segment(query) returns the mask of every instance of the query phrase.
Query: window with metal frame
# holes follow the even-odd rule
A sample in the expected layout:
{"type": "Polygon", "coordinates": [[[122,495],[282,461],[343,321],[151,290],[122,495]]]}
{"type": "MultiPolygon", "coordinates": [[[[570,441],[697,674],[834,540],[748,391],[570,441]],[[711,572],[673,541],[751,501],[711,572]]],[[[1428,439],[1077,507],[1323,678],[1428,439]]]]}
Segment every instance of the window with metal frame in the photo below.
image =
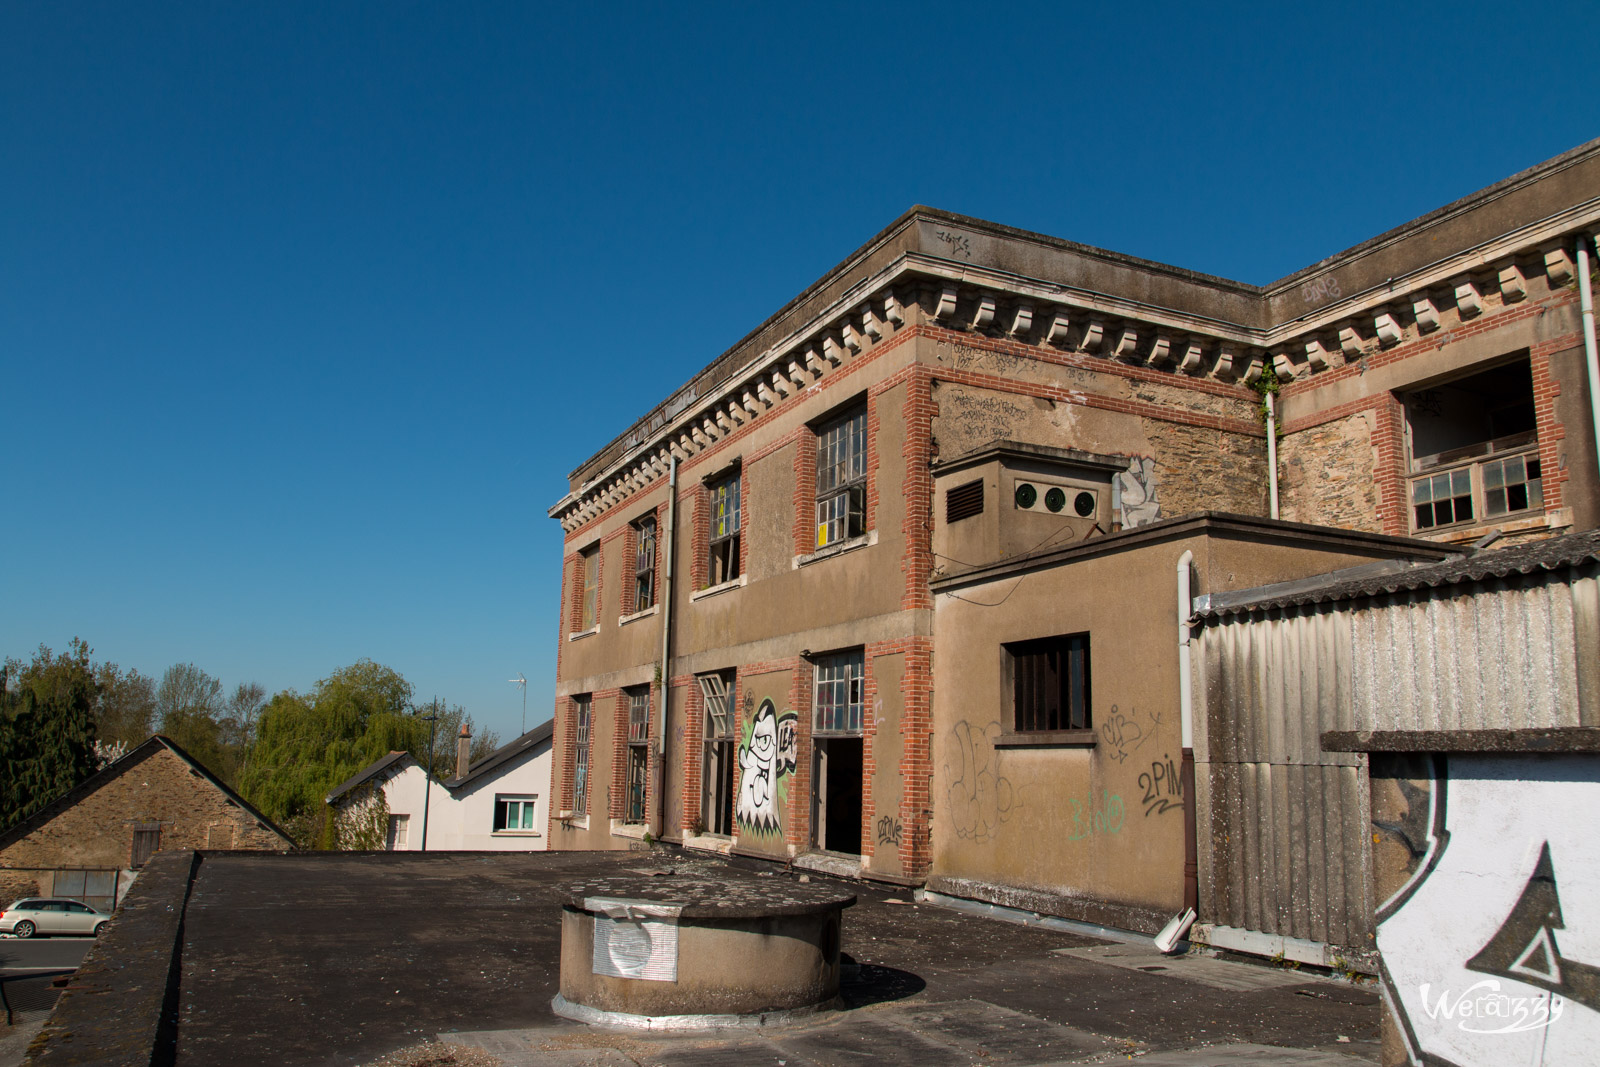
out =
{"type": "Polygon", "coordinates": [[[643,823],[645,819],[647,786],[650,692],[648,687],[627,690],[629,706],[627,765],[627,793],[625,819],[626,823],[643,823]]]}
{"type": "Polygon", "coordinates": [[[1010,661],[1013,695],[1013,727],[1018,733],[1091,729],[1090,640],[1088,634],[1073,634],[1013,643],[1004,646],[1010,661]]]}
{"type": "Polygon", "coordinates": [[[597,594],[599,575],[599,553],[598,546],[593,546],[580,552],[580,564],[583,582],[581,608],[580,631],[587,631],[595,628],[597,621],[597,594]]]}
{"type": "Polygon", "coordinates": [[[865,405],[824,426],[817,435],[816,488],[816,516],[817,548],[865,534],[866,456],[867,411],[865,405]]]}
{"type": "Polygon", "coordinates": [[[819,735],[859,734],[864,729],[864,651],[857,650],[817,658],[815,670],[813,732],[819,735]]]}
{"type": "Polygon", "coordinates": [[[635,546],[634,572],[635,578],[632,611],[637,612],[646,610],[654,605],[656,588],[655,577],[657,551],[656,521],[653,515],[644,517],[634,524],[635,546]]]}
{"type": "Polygon", "coordinates": [[[573,800],[572,810],[576,813],[586,813],[588,806],[588,780],[590,748],[591,697],[586,694],[574,698],[575,737],[574,741],[575,761],[573,800]]]}
{"type": "Polygon", "coordinates": [[[734,709],[736,705],[736,680],[732,671],[698,676],[697,681],[704,699],[705,713],[702,806],[703,832],[729,836],[733,831],[733,814],[735,747],[734,709]]]}
{"type": "Polygon", "coordinates": [[[740,577],[741,506],[741,477],[737,473],[710,486],[709,561],[709,584],[716,585],[740,577]]]}

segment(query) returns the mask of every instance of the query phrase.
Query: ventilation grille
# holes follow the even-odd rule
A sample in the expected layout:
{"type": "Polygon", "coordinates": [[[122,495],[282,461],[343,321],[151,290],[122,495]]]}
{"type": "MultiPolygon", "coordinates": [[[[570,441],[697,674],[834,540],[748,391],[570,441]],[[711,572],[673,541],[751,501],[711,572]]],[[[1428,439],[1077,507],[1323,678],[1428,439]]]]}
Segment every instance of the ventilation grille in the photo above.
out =
{"type": "Polygon", "coordinates": [[[982,513],[984,502],[983,481],[979,479],[953,488],[946,492],[946,523],[953,523],[982,513]]]}

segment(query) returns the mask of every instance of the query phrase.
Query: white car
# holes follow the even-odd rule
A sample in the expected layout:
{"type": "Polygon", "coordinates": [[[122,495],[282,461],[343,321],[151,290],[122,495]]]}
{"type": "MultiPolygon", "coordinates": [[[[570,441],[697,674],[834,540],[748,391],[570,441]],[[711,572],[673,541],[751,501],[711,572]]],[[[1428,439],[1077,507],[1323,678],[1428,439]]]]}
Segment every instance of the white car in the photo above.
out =
{"type": "Polygon", "coordinates": [[[58,934],[98,935],[110,921],[110,916],[76,900],[57,898],[24,898],[16,901],[0,912],[0,933],[10,933],[19,938],[28,938],[38,935],[58,934]]]}

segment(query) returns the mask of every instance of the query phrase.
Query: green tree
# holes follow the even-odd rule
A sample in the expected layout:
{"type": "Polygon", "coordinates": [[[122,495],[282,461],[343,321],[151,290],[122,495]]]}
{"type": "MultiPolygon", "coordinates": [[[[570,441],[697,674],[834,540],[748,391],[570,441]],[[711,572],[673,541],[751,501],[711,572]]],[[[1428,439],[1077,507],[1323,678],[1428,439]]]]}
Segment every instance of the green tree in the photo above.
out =
{"type": "Polygon", "coordinates": [[[0,675],[0,813],[0,827],[9,827],[92,775],[99,765],[95,750],[96,715],[100,692],[89,658],[91,650],[83,640],[74,637],[67,652],[57,655],[42,644],[32,661],[24,666],[10,660],[0,675]]]}
{"type": "Polygon", "coordinates": [[[156,717],[156,692],[154,680],[134,669],[124,671],[116,664],[107,662],[95,667],[96,680],[100,689],[100,698],[97,710],[97,738],[101,745],[102,755],[114,757],[140,744],[152,734],[156,717]]]}
{"type": "Polygon", "coordinates": [[[193,664],[175,664],[166,670],[156,691],[156,710],[159,716],[159,732],[171,739],[225,782],[234,783],[243,752],[229,742],[222,719],[224,703],[221,682],[193,664]]]}

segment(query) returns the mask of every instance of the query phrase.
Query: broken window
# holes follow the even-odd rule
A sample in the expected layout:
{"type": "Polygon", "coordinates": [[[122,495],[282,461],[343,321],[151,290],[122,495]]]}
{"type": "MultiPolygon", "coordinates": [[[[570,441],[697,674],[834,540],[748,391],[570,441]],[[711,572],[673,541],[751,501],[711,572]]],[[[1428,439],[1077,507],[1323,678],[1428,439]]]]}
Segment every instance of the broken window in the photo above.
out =
{"type": "Polygon", "coordinates": [[[727,835],[733,833],[733,809],[735,756],[733,711],[736,704],[736,683],[733,671],[699,676],[697,680],[704,700],[705,710],[702,812],[704,833],[727,835]]]}
{"type": "Polygon", "coordinates": [[[1539,458],[1532,379],[1529,361],[1521,359],[1465,378],[1406,393],[1403,398],[1406,413],[1413,529],[1423,531],[1542,509],[1542,472],[1539,458]]]}
{"type": "Polygon", "coordinates": [[[1013,696],[1013,727],[1018,733],[1091,729],[1089,650],[1089,634],[1074,634],[1013,643],[1004,646],[1009,659],[1013,696]]]}
{"type": "Polygon", "coordinates": [[[858,734],[864,729],[864,653],[860,650],[821,657],[816,660],[813,731],[819,734],[858,734]]]}
{"type": "Polygon", "coordinates": [[[581,552],[579,565],[582,573],[582,592],[580,630],[587,631],[595,628],[597,620],[597,593],[599,577],[599,552],[597,544],[581,552]]]}
{"type": "Polygon", "coordinates": [[[626,822],[636,824],[645,822],[648,758],[649,722],[649,687],[627,690],[629,705],[629,720],[628,725],[626,822]]]}
{"type": "Polygon", "coordinates": [[[572,811],[586,814],[588,806],[588,784],[591,699],[589,695],[573,697],[575,732],[574,746],[575,762],[572,811]]]}
{"type": "Polygon", "coordinates": [[[715,585],[738,578],[740,574],[741,491],[740,477],[737,473],[710,486],[710,507],[709,584],[715,585]]]}
{"type": "Polygon", "coordinates": [[[866,486],[866,435],[867,413],[864,405],[821,428],[817,436],[816,543],[819,548],[865,533],[864,517],[866,486]]]}
{"type": "Polygon", "coordinates": [[[636,612],[645,610],[655,605],[656,534],[656,521],[654,516],[647,516],[634,524],[635,544],[635,583],[632,609],[636,612]]]}

